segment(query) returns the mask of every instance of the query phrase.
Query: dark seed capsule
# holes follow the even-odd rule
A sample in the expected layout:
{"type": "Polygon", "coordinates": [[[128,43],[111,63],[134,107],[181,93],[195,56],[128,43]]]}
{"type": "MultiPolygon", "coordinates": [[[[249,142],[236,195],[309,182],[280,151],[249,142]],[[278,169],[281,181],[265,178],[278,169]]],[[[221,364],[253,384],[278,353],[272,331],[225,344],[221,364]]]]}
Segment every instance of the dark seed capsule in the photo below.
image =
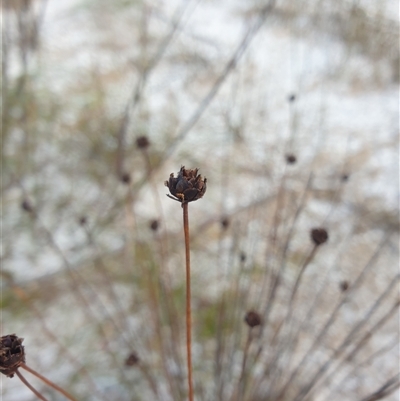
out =
{"type": "Polygon", "coordinates": [[[19,367],[22,363],[25,363],[25,355],[24,346],[22,346],[23,338],[20,338],[14,334],[9,334],[11,335],[2,336],[0,342],[0,372],[8,377],[12,378],[19,367]]]}
{"type": "Polygon", "coordinates": [[[136,146],[140,149],[144,149],[148,147],[149,147],[150,143],[149,138],[148,140],[147,136],[141,136],[136,139],[136,146]]]}
{"type": "Polygon", "coordinates": [[[328,241],[328,234],[326,230],[323,228],[315,228],[311,230],[311,237],[314,243],[318,246],[328,241]]]}
{"type": "Polygon", "coordinates": [[[228,217],[223,217],[225,218],[222,218],[220,223],[222,228],[225,230],[229,227],[230,222],[228,217]]]}
{"type": "Polygon", "coordinates": [[[122,173],[120,177],[121,181],[125,184],[129,184],[131,181],[131,177],[129,173],[122,173]]]}
{"type": "Polygon", "coordinates": [[[286,160],[288,164],[295,164],[297,160],[296,156],[292,154],[288,154],[287,156],[286,154],[286,160]]]}
{"type": "Polygon", "coordinates": [[[33,212],[33,208],[29,201],[28,200],[24,200],[21,204],[21,208],[25,211],[29,213],[32,213],[33,212]]]}
{"type": "Polygon", "coordinates": [[[261,317],[259,313],[252,311],[248,311],[250,312],[247,312],[244,319],[248,326],[252,328],[257,326],[261,325],[261,317]]]}
{"type": "Polygon", "coordinates": [[[135,366],[136,365],[140,362],[140,358],[138,356],[135,352],[132,352],[127,358],[125,361],[125,365],[129,367],[135,366]]]}
{"type": "Polygon", "coordinates": [[[183,165],[179,172],[177,177],[175,178],[173,173],[170,174],[170,178],[164,183],[169,189],[171,195],[166,195],[173,199],[182,203],[186,203],[198,200],[198,199],[202,198],[206,191],[206,187],[207,179],[198,174],[198,169],[186,169],[183,165]]]}
{"type": "Polygon", "coordinates": [[[340,288],[342,292],[344,292],[348,290],[349,286],[349,282],[347,281],[341,281],[340,284],[340,288]]]}
{"type": "Polygon", "coordinates": [[[150,229],[154,231],[157,231],[159,227],[159,221],[157,220],[152,220],[150,223],[150,229]]]}

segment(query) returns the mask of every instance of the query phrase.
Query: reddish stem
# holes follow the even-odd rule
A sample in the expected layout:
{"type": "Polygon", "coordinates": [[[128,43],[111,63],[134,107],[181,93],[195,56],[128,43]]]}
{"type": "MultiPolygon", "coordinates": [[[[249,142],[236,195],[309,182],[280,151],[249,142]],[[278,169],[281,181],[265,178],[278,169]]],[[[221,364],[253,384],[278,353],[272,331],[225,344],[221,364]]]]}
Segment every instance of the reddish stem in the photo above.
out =
{"type": "Polygon", "coordinates": [[[192,368],[191,343],[191,295],[190,272],[190,251],[189,228],[188,207],[188,203],[182,203],[183,211],[183,220],[185,240],[186,267],[186,327],[187,339],[186,343],[187,347],[187,354],[188,376],[189,401],[194,401],[193,389],[192,368]]]}

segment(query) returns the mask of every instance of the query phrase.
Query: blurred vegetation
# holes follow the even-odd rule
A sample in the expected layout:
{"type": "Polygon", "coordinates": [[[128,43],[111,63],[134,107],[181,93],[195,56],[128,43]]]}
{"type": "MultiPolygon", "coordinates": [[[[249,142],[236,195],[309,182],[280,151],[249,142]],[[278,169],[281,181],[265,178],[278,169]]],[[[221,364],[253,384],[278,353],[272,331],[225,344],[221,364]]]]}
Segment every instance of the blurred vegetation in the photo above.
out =
{"type": "MultiPolygon", "coordinates": [[[[163,182],[182,165],[198,167],[209,183],[205,198],[190,205],[192,247],[195,387],[197,400],[367,400],[398,373],[398,329],[391,311],[398,282],[398,189],[394,183],[398,169],[398,90],[399,74],[398,21],[387,12],[392,2],[302,1],[228,3],[220,6],[215,2],[77,1],[68,5],[46,0],[7,0],[2,3],[4,17],[2,23],[2,249],[1,302],[3,334],[16,333],[25,339],[28,364],[66,388],[81,400],[186,400],[184,333],[184,250],[180,204],[167,198],[163,182]],[[329,233],[328,243],[316,248],[310,238],[310,229],[323,226],[329,233]],[[243,321],[248,310],[257,310],[264,318],[263,328],[249,329],[243,321]],[[136,366],[125,366],[126,358],[134,351],[140,357],[136,366]],[[144,136],[150,140],[147,148],[138,147],[137,138],[144,136]]],[[[16,379],[3,381],[2,395],[10,400],[32,400],[16,379]]],[[[50,399],[59,399],[45,387],[40,390],[50,399]]],[[[392,401],[399,394],[394,390],[386,395],[392,401]]]]}

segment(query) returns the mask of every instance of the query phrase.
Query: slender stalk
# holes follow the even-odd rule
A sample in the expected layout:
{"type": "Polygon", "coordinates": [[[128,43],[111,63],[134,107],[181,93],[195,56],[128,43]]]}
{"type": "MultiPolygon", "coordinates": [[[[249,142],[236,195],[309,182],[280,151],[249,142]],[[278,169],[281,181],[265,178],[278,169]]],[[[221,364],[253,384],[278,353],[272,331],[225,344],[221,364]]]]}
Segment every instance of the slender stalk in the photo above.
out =
{"type": "Polygon", "coordinates": [[[189,401],[194,401],[193,388],[192,367],[191,344],[191,296],[190,273],[190,247],[189,228],[188,207],[188,203],[182,203],[183,213],[183,219],[185,242],[186,266],[186,327],[187,339],[186,343],[187,347],[187,354],[188,376],[189,401]]]}
{"type": "MultiPolygon", "coordinates": [[[[68,399],[72,401],[77,401],[77,399],[75,398],[66,391],[51,381],[34,370],[26,365],[27,364],[23,363],[19,366],[32,374],[37,377],[49,386],[51,387],[62,394],[68,399]]],[[[43,397],[42,399],[46,401],[43,397]]],[[[17,374],[19,373],[17,370],[17,374]]],[[[19,376],[21,379],[20,375],[19,376]]]]}
{"type": "Polygon", "coordinates": [[[24,384],[41,400],[44,401],[48,401],[47,398],[46,398],[33,387],[25,378],[20,372],[18,369],[15,372],[16,374],[23,383],[24,384]]]}

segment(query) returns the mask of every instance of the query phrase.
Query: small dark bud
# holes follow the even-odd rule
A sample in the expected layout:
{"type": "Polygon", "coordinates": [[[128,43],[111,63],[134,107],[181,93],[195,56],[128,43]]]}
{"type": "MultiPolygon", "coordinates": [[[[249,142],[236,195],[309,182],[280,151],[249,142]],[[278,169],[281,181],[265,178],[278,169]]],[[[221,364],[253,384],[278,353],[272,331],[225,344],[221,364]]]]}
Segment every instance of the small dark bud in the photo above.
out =
{"type": "Polygon", "coordinates": [[[2,336],[0,342],[0,372],[8,377],[12,378],[19,367],[22,363],[25,363],[25,355],[24,346],[22,346],[23,338],[19,338],[14,334],[2,336]]]}
{"type": "Polygon", "coordinates": [[[292,154],[288,154],[287,156],[286,154],[286,162],[289,164],[295,164],[297,160],[296,156],[292,154]]]}
{"type": "Polygon", "coordinates": [[[136,139],[136,146],[140,149],[145,149],[149,147],[150,143],[148,138],[146,137],[148,136],[141,136],[136,139]]]}
{"type": "Polygon", "coordinates": [[[244,320],[248,325],[248,326],[252,328],[257,326],[261,325],[261,317],[259,313],[252,311],[248,311],[250,312],[247,312],[244,320]]]}
{"type": "Polygon", "coordinates": [[[220,223],[223,230],[226,230],[229,226],[230,222],[228,217],[223,217],[225,218],[222,218],[220,223]]]}
{"type": "Polygon", "coordinates": [[[29,213],[32,213],[33,211],[33,207],[29,201],[25,200],[21,203],[21,208],[25,211],[29,213]]]}
{"type": "Polygon", "coordinates": [[[157,220],[152,220],[150,223],[150,229],[154,231],[157,231],[159,227],[159,221],[157,220]]]}
{"type": "Polygon", "coordinates": [[[315,228],[311,230],[311,237],[314,243],[318,246],[328,241],[328,234],[326,230],[322,228],[315,228]]]}
{"type": "Polygon", "coordinates": [[[340,290],[343,292],[347,291],[349,287],[349,282],[347,281],[341,281],[339,287],[340,285],[340,290]]]}
{"type": "Polygon", "coordinates": [[[341,181],[343,182],[347,182],[349,178],[349,175],[347,174],[342,174],[341,177],[341,181]]]}
{"type": "Polygon", "coordinates": [[[296,96],[295,94],[291,94],[288,98],[289,103],[290,102],[294,102],[296,100],[296,96]]]}
{"type": "Polygon", "coordinates": [[[120,177],[121,181],[125,184],[129,184],[131,181],[131,177],[129,173],[122,173],[120,177]]]}
{"type": "Polygon", "coordinates": [[[241,262],[245,262],[247,257],[245,253],[243,252],[241,252],[240,255],[240,260],[241,262]]]}
{"type": "Polygon", "coordinates": [[[85,226],[87,223],[87,217],[85,216],[83,216],[79,218],[79,223],[81,226],[85,226]]]}
{"type": "Polygon", "coordinates": [[[125,361],[125,366],[130,367],[137,365],[140,361],[140,359],[136,353],[134,352],[132,352],[127,358],[125,361]]]}
{"type": "Polygon", "coordinates": [[[206,185],[207,179],[202,177],[198,172],[198,168],[192,169],[186,169],[182,166],[176,178],[172,172],[168,180],[163,183],[168,187],[170,192],[172,196],[166,194],[171,198],[182,203],[182,204],[198,200],[198,199],[202,198],[206,191],[206,185]]]}

